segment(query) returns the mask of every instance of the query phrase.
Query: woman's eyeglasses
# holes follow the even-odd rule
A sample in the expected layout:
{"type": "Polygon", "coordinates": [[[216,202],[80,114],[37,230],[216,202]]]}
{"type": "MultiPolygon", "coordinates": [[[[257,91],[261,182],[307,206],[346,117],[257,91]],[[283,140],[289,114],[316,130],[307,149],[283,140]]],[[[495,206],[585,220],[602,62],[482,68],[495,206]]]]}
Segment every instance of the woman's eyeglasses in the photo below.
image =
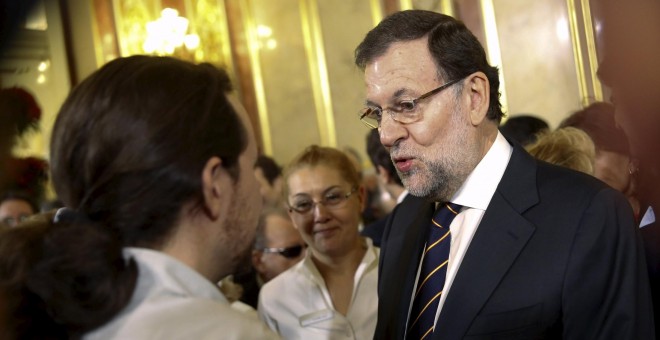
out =
{"type": "Polygon", "coordinates": [[[304,248],[306,248],[306,245],[297,245],[295,246],[283,248],[264,248],[260,250],[264,253],[276,253],[286,258],[295,258],[299,256],[304,248]]]}
{"type": "Polygon", "coordinates": [[[327,193],[319,201],[315,201],[310,197],[303,196],[301,197],[297,197],[293,202],[289,204],[290,209],[302,215],[306,215],[312,211],[316,205],[320,204],[329,209],[338,208],[342,207],[349,197],[357,191],[357,188],[353,188],[350,192],[346,193],[338,190],[334,190],[327,193]]]}

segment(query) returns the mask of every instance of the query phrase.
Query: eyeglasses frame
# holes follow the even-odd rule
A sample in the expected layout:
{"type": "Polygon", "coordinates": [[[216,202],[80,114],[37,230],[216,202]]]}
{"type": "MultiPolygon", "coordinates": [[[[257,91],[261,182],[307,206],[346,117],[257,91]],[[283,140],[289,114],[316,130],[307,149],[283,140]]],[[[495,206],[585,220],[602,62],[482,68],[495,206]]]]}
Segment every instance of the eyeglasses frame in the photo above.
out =
{"type": "MultiPolygon", "coordinates": [[[[423,94],[415,99],[403,101],[401,102],[408,102],[413,104],[413,110],[419,102],[434,95],[439,93],[466,78],[462,77],[448,82],[430,91],[423,94]]],[[[402,123],[401,121],[396,118],[392,110],[388,108],[384,109],[378,106],[371,107],[367,105],[363,110],[359,118],[364,124],[373,129],[375,128],[379,128],[379,126],[374,126],[363,119],[373,112],[378,110],[382,112],[388,111],[390,113],[390,117],[395,121],[402,123]]],[[[417,120],[405,123],[406,124],[415,122],[419,120],[419,117],[417,120]]]]}
{"type": "MultiPolygon", "coordinates": [[[[287,206],[289,207],[289,211],[291,212],[295,212],[303,216],[307,215],[314,210],[315,206],[319,204],[323,204],[327,209],[328,207],[322,200],[318,202],[312,199],[312,206],[309,211],[302,212],[298,210],[293,207],[287,202],[287,206]]],[[[358,191],[358,187],[353,187],[353,189],[349,192],[343,195],[343,199],[339,202],[337,204],[343,203],[344,202],[348,200],[348,198],[358,191]]],[[[331,209],[333,208],[328,208],[331,209]]]]}

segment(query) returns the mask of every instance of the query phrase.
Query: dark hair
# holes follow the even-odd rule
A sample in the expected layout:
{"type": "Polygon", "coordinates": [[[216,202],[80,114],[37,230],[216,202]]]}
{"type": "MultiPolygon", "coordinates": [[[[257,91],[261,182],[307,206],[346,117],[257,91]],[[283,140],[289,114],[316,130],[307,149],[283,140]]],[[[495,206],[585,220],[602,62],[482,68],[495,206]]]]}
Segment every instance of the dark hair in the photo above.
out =
{"type": "Polygon", "coordinates": [[[506,122],[498,128],[503,135],[516,141],[523,146],[533,143],[537,140],[537,134],[548,130],[549,126],[547,122],[540,118],[529,115],[520,115],[509,117],[506,122]]]}
{"type": "Polygon", "coordinates": [[[597,149],[614,152],[625,155],[630,155],[628,141],[624,131],[616,125],[614,114],[615,109],[613,105],[602,102],[598,102],[592,104],[585,108],[572,114],[561,122],[559,128],[568,127],[574,127],[584,131],[591,137],[597,149]]]}
{"type": "Polygon", "coordinates": [[[184,206],[192,203],[194,209],[202,209],[203,200],[201,178],[202,170],[209,158],[216,156],[222,159],[222,164],[234,179],[238,179],[238,158],[247,145],[246,130],[226,95],[232,89],[227,74],[209,64],[196,65],[168,57],[132,56],[111,61],[93,74],[74,89],[61,108],[53,130],[51,145],[52,174],[56,191],[65,205],[75,211],[76,218],[65,219],[53,225],[44,222],[29,229],[11,230],[1,237],[4,245],[0,246],[1,285],[3,292],[20,290],[24,296],[33,296],[25,302],[34,314],[42,313],[44,317],[70,336],[87,332],[110,320],[130,299],[137,276],[135,264],[122,258],[122,246],[139,246],[158,249],[169,238],[184,206]],[[7,258],[12,246],[8,239],[16,243],[27,242],[31,244],[13,252],[21,257],[7,258]]]}
{"type": "Polygon", "coordinates": [[[255,164],[255,168],[258,168],[262,170],[264,176],[270,185],[272,185],[276,179],[282,175],[282,168],[276,163],[274,159],[265,155],[259,155],[255,164]]]}
{"type": "Polygon", "coordinates": [[[255,235],[255,237],[253,249],[258,250],[268,247],[265,233],[265,229],[268,217],[273,216],[279,216],[287,220],[291,220],[287,212],[284,208],[280,207],[267,207],[261,212],[255,235]]]}
{"type": "Polygon", "coordinates": [[[381,142],[379,133],[377,129],[373,129],[369,131],[367,138],[367,152],[370,159],[374,167],[380,166],[384,168],[393,178],[395,182],[399,185],[404,186],[399,176],[388,152],[381,142]]]}
{"type": "Polygon", "coordinates": [[[390,46],[397,42],[416,40],[428,36],[428,49],[433,58],[438,70],[438,77],[446,81],[460,79],[478,71],[483,72],[488,79],[490,86],[490,99],[487,117],[492,120],[499,122],[504,115],[502,111],[500,101],[498,69],[489,65],[483,48],[477,39],[467,28],[463,23],[450,16],[425,10],[407,10],[392,14],[379,23],[375,28],[370,31],[355,50],[355,63],[363,71],[370,62],[386,53],[390,46]]]}

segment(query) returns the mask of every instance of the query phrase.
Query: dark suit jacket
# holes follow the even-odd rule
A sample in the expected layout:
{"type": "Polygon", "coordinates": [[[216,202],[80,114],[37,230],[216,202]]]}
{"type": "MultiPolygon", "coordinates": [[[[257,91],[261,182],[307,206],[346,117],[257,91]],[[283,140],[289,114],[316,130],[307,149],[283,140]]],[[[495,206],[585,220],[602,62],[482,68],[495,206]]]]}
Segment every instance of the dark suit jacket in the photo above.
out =
{"type": "MultiPolygon", "coordinates": [[[[590,176],[534,160],[520,146],[516,145],[509,163],[459,268],[438,320],[432,339],[652,339],[653,331],[651,301],[643,251],[631,209],[622,195],[590,176]]],[[[410,300],[425,236],[425,228],[432,213],[432,204],[415,197],[399,205],[388,222],[381,247],[379,274],[379,299],[378,322],[374,339],[403,339],[410,300]]]]}
{"type": "MultiPolygon", "coordinates": [[[[367,237],[371,239],[374,246],[380,247],[383,236],[384,231],[388,221],[391,214],[391,212],[387,214],[387,215],[368,225],[361,231],[361,235],[367,237]]],[[[407,194],[406,195],[400,204],[404,202],[411,195],[407,194]]]]}
{"type": "MultiPolygon", "coordinates": [[[[642,240],[643,238],[645,248],[647,265],[650,278],[654,309],[656,337],[660,337],[660,224],[657,220],[654,222],[641,228],[642,240]]],[[[654,207],[654,211],[657,215],[660,210],[654,207]]],[[[660,216],[656,215],[656,218],[660,216]]]]}

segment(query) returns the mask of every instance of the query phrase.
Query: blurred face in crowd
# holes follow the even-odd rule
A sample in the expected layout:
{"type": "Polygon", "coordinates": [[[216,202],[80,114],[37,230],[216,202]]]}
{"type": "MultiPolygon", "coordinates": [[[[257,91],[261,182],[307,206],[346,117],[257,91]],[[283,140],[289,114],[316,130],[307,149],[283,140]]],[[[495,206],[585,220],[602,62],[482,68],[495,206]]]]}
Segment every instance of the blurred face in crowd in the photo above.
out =
{"type": "Polygon", "coordinates": [[[0,223],[3,223],[10,227],[14,227],[35,213],[29,203],[21,199],[8,199],[0,202],[0,223]]]}
{"type": "Polygon", "coordinates": [[[291,267],[302,259],[305,253],[305,243],[289,218],[274,214],[267,216],[264,222],[264,237],[266,250],[260,249],[253,250],[253,265],[265,283],[291,267]]]}
{"type": "MultiPolygon", "coordinates": [[[[414,123],[403,124],[392,119],[388,111],[383,114],[379,131],[382,144],[386,147],[406,188],[415,196],[430,198],[437,201],[448,201],[479,161],[481,152],[478,148],[476,130],[472,128],[462,102],[456,91],[469,81],[459,82],[440,92],[419,102],[415,108],[423,117],[414,123]]],[[[385,112],[389,107],[398,107],[401,101],[415,99],[453,79],[439,80],[436,66],[428,49],[426,38],[416,40],[393,43],[384,55],[376,58],[365,67],[365,78],[367,89],[367,101],[369,105],[381,107],[385,112]]]]}
{"type": "Polygon", "coordinates": [[[595,168],[594,176],[606,183],[618,191],[625,192],[628,187],[630,179],[629,166],[630,162],[630,158],[626,155],[610,151],[597,150],[596,153],[594,168],[595,168]]]}
{"type": "Polygon", "coordinates": [[[324,256],[331,257],[340,256],[357,247],[361,246],[361,240],[358,229],[364,204],[364,188],[352,186],[349,182],[342,178],[338,170],[324,165],[304,166],[291,173],[288,178],[288,203],[291,208],[290,215],[295,225],[315,256],[324,256]]]}

